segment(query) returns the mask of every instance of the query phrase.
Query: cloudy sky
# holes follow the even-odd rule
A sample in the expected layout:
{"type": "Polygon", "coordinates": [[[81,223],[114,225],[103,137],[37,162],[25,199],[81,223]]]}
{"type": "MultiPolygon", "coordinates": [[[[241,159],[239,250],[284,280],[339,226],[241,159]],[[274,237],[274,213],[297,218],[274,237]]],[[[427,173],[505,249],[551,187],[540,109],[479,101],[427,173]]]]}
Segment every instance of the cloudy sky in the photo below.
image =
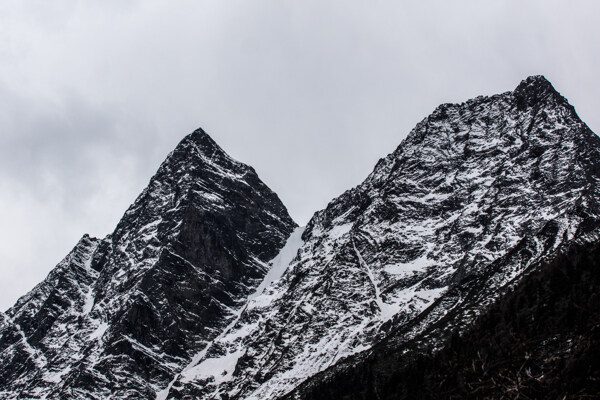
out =
{"type": "Polygon", "coordinates": [[[99,237],[109,233],[170,150],[185,135],[201,125],[230,155],[255,167],[262,179],[277,192],[300,225],[332,198],[363,180],[379,158],[392,151],[418,121],[427,116],[440,102],[460,102],[477,95],[510,91],[527,75],[543,74],[569,99],[593,131],[600,132],[600,45],[599,2],[595,1],[306,1],[87,1],[3,0],[0,4],[0,310],[4,310],[41,280],[86,232],[99,237]]]}

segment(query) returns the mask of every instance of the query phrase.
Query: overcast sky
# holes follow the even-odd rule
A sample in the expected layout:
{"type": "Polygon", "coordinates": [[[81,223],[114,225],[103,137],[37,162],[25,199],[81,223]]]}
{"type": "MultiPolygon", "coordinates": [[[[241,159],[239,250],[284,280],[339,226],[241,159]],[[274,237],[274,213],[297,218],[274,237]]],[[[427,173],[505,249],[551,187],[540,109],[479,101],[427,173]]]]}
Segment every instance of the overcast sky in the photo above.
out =
{"type": "Polygon", "coordinates": [[[190,131],[202,126],[232,157],[254,166],[262,179],[279,195],[296,221],[303,224],[337,194],[363,181],[379,158],[392,151],[415,125],[442,102],[460,102],[479,95],[510,91],[527,75],[544,74],[573,105],[592,129],[600,133],[600,44],[600,2],[594,1],[305,1],[46,1],[2,0],[0,8],[0,310],[4,310],[46,276],[85,232],[101,237],[110,232],[171,149],[190,131]]]}

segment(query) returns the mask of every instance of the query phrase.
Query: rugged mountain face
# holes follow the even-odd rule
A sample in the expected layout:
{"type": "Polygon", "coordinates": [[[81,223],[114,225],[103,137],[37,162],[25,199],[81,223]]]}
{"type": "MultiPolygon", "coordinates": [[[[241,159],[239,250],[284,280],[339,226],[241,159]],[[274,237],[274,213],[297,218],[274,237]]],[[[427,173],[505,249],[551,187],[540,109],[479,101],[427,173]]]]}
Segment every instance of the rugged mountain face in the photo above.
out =
{"type": "MultiPolygon", "coordinates": [[[[464,348],[470,339],[486,335],[470,328],[473,320],[488,308],[492,301],[501,301],[520,284],[521,278],[532,270],[539,270],[542,277],[552,276],[543,269],[556,262],[564,262],[563,253],[574,243],[579,252],[597,248],[599,223],[598,193],[599,189],[599,140],[577,116],[574,110],[543,77],[530,77],[513,92],[448,107],[456,110],[475,103],[485,106],[500,100],[509,101],[526,122],[527,130],[514,129],[527,134],[518,152],[506,151],[507,159],[502,168],[510,166],[506,174],[499,174],[490,191],[493,199],[487,208],[480,200],[471,208],[487,232],[493,227],[490,244],[496,242],[498,233],[509,227],[512,218],[520,225],[520,230],[501,257],[485,262],[475,261],[465,265],[468,269],[455,275],[446,292],[418,316],[403,324],[394,325],[385,339],[369,350],[343,361],[308,380],[286,398],[316,399],[343,383],[346,387],[334,395],[350,399],[367,398],[375,392],[382,398],[400,398],[410,393],[416,397],[433,396],[434,392],[418,391],[407,382],[396,385],[395,379],[416,379],[416,372],[426,361],[429,353],[448,345],[459,335],[465,335],[464,348]],[[358,390],[359,380],[363,389],[358,390]]],[[[523,331],[528,351],[534,351],[533,340],[553,339],[551,328],[535,336],[523,331]]],[[[475,392],[476,385],[468,386],[454,392],[448,390],[444,396],[485,397],[484,392],[475,392]]],[[[421,381],[425,381],[438,372],[423,367],[421,381]]],[[[469,368],[463,358],[455,364],[448,368],[469,368]]],[[[467,224],[454,233],[460,234],[471,229],[467,224]]],[[[505,344],[515,340],[513,336],[498,341],[505,344]]],[[[423,122],[431,127],[431,119],[435,119],[436,113],[423,122]]],[[[506,131],[499,130],[507,141],[512,142],[506,131]]],[[[545,393],[556,388],[546,382],[545,393]]],[[[512,126],[497,117],[500,126],[512,126]]],[[[503,328],[502,333],[513,335],[513,331],[503,328]]],[[[561,312],[557,310],[551,318],[557,318],[561,312]]],[[[442,105],[436,112],[449,108],[442,105]]],[[[557,353],[547,357],[563,357],[557,353]]],[[[465,383],[460,376],[456,382],[465,383]]],[[[436,384],[450,383],[435,380],[436,384]]],[[[528,312],[519,312],[522,318],[528,312]]],[[[483,249],[491,250],[488,243],[483,249]]],[[[510,113],[502,112],[511,119],[510,113]]]]}
{"type": "Polygon", "coordinates": [[[520,84],[515,91],[489,97],[480,97],[461,104],[445,104],[420,123],[394,152],[379,162],[370,176],[362,184],[332,201],[326,209],[315,214],[304,231],[299,252],[280,280],[247,305],[236,324],[230,327],[199,357],[172,380],[168,398],[232,398],[261,399],[281,397],[308,378],[350,356],[363,352],[393,333],[394,342],[400,345],[418,336],[425,337],[419,348],[429,351],[443,346],[445,334],[462,330],[531,265],[563,244],[598,226],[600,177],[600,140],[580,121],[571,105],[542,77],[531,77],[520,84]],[[430,331],[450,311],[455,317],[440,331],[430,331]]]}
{"type": "MultiPolygon", "coordinates": [[[[533,264],[527,273],[488,309],[461,335],[454,332],[441,351],[434,353],[419,351],[421,337],[398,346],[394,340],[385,340],[377,344],[365,355],[347,360],[329,371],[319,374],[301,385],[285,398],[310,400],[327,399],[489,399],[528,398],[533,399],[596,398],[600,396],[600,258],[600,232],[596,231],[558,247],[557,252],[533,264]]],[[[439,323],[451,323],[457,314],[450,312],[439,323]]]]}
{"type": "Polygon", "coordinates": [[[0,398],[153,398],[157,389],[166,386],[180,364],[185,362],[203,346],[218,335],[249,295],[255,290],[269,270],[268,262],[278,254],[295,226],[278,197],[260,181],[253,169],[232,159],[219,148],[205,132],[198,130],[186,137],[168,157],[144,191],[127,211],[113,233],[102,241],[84,236],[69,255],[52,271],[48,277],[2,316],[0,331],[0,398]]]}
{"type": "Polygon", "coordinates": [[[600,214],[600,141],[577,116],[574,109],[542,76],[527,78],[513,92],[440,106],[416,127],[394,152],[382,159],[364,182],[338,197],[323,210],[316,213],[304,229],[296,228],[276,196],[261,183],[252,169],[229,158],[205,133],[198,131],[187,137],[166,160],[146,189],[126,213],[113,234],[102,240],[84,237],[67,258],[41,284],[0,317],[0,398],[275,399],[286,395],[290,398],[320,398],[319,394],[346,395],[337,386],[361,381],[357,376],[386,380],[391,374],[364,375],[373,366],[410,367],[409,362],[444,348],[454,336],[468,332],[471,324],[521,283],[523,278],[573,243],[583,246],[597,240],[600,214]]]}

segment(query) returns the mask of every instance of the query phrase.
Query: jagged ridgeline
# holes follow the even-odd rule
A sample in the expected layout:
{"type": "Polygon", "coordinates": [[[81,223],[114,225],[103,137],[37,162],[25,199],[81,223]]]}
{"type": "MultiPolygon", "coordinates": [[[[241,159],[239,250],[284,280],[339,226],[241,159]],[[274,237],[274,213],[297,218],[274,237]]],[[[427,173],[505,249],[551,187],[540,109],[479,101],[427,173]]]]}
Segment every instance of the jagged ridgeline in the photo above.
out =
{"type": "Polygon", "coordinates": [[[597,311],[586,321],[577,310],[594,310],[595,272],[600,222],[600,139],[580,120],[572,106],[541,75],[525,79],[514,91],[457,104],[443,104],[417,125],[395,151],[379,161],[366,181],[331,201],[327,208],[316,213],[305,228],[297,228],[276,195],[260,181],[253,169],[230,158],[201,129],[188,136],[173,151],[112,233],[102,241],[85,236],[47,278],[0,317],[0,398],[95,399],[251,399],[408,398],[552,396],[563,394],[595,395],[593,381],[578,380],[576,385],[558,385],[559,360],[574,363],[572,374],[580,372],[582,363],[599,372],[589,358],[572,357],[572,351],[594,351],[597,311]],[[568,313],[577,321],[560,327],[561,315],[568,313]],[[551,296],[559,308],[544,308],[551,296]],[[527,393],[514,384],[528,381],[527,393]],[[513,365],[523,369],[511,376],[513,365]]]}

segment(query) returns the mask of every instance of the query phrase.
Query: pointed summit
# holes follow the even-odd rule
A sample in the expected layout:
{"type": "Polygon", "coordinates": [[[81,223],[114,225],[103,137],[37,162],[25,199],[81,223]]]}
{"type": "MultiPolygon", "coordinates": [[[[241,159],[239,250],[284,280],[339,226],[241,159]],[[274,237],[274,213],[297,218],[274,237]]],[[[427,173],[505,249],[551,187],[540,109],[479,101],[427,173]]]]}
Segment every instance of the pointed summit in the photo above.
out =
{"type": "Polygon", "coordinates": [[[208,145],[219,147],[217,144],[203,128],[199,127],[191,133],[186,136],[183,140],[191,140],[199,144],[199,145],[204,144],[210,144],[208,145]]]}
{"type": "Polygon", "coordinates": [[[183,138],[177,146],[175,150],[176,151],[181,148],[188,148],[192,146],[200,152],[209,154],[213,152],[218,152],[224,154],[226,154],[224,150],[211,138],[209,134],[205,132],[202,128],[199,128],[194,131],[183,138]]]}
{"type": "MultiPolygon", "coordinates": [[[[161,175],[162,169],[178,164],[177,168],[184,174],[198,168],[204,168],[215,169],[210,165],[215,164],[217,169],[228,170],[236,175],[252,168],[237,161],[230,157],[201,127],[194,131],[183,138],[167,158],[156,174],[161,175]]],[[[173,172],[171,167],[170,173],[173,172]]]]}
{"type": "Polygon", "coordinates": [[[238,207],[254,208],[258,204],[262,204],[262,210],[268,219],[277,216],[281,217],[277,222],[278,228],[287,234],[292,232],[286,228],[295,226],[277,195],[268,188],[260,179],[253,168],[230,157],[201,127],[184,137],[161,165],[147,187],[126,212],[113,234],[113,240],[118,240],[124,234],[131,236],[132,230],[141,232],[142,236],[147,236],[144,230],[147,225],[160,220],[171,222],[157,225],[159,239],[172,241],[168,238],[178,237],[174,232],[175,226],[179,230],[187,224],[183,210],[212,214],[216,212],[223,213],[238,207]],[[168,225],[173,229],[165,229],[168,225]]]}
{"type": "Polygon", "coordinates": [[[517,89],[521,87],[548,87],[552,88],[552,86],[548,79],[543,75],[533,75],[528,77],[521,81],[521,82],[517,87],[517,89]]]}
{"type": "Polygon", "coordinates": [[[555,89],[549,81],[542,75],[534,75],[527,78],[520,83],[513,92],[517,100],[517,105],[520,110],[533,106],[542,101],[550,97],[553,97],[557,99],[564,99],[555,89]]]}

